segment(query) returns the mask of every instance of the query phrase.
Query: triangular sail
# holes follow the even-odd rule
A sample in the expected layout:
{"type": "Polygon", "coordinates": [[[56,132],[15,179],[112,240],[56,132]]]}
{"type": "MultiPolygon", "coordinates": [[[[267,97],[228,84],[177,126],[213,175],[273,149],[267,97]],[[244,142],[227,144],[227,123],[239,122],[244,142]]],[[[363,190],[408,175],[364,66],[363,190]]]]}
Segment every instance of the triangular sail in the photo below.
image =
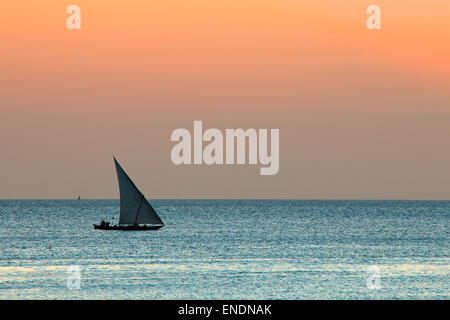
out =
{"type": "Polygon", "coordinates": [[[118,178],[120,193],[120,213],[119,224],[148,224],[163,225],[162,221],[155,211],[145,198],[144,196],[138,189],[134,183],[125,172],[115,158],[114,159],[118,178]]]}

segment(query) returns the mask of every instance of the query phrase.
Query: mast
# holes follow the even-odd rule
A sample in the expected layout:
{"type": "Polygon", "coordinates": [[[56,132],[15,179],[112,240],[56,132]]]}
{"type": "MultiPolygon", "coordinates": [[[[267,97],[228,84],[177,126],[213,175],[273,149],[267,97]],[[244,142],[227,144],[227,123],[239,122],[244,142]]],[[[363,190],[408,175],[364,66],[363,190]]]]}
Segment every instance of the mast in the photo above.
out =
{"type": "Polygon", "coordinates": [[[143,194],[140,202],[139,207],[137,211],[135,222],[134,224],[136,225],[137,224],[137,220],[139,215],[139,212],[143,202],[145,200],[145,196],[144,198],[143,194]]]}

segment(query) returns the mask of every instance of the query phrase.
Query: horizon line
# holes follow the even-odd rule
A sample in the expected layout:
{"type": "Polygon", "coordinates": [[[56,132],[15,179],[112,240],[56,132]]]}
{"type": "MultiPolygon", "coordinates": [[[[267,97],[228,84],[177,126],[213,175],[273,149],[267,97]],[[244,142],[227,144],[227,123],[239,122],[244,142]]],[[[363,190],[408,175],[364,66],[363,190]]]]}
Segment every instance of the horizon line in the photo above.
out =
{"type": "MultiPolygon", "coordinates": [[[[229,200],[233,201],[240,200],[251,200],[274,201],[450,201],[450,199],[405,199],[397,198],[393,199],[377,198],[360,198],[362,199],[354,198],[146,198],[148,200],[229,200]]],[[[0,201],[68,201],[97,200],[120,200],[120,198],[82,198],[78,200],[77,198],[0,198],[0,201]]]]}

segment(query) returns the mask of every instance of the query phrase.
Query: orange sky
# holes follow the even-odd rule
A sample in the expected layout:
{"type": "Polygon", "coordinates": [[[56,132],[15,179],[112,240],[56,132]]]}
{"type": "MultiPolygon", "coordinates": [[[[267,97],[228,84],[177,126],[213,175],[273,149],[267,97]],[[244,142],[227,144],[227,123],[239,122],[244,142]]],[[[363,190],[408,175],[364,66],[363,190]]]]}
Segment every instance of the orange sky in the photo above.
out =
{"type": "Polygon", "coordinates": [[[90,197],[117,197],[111,154],[116,154],[140,179],[136,182],[156,197],[414,198],[450,199],[449,141],[450,135],[450,6],[449,0],[405,1],[318,0],[314,1],[244,0],[88,1],[2,0],[0,15],[0,103],[1,113],[0,126],[2,158],[0,173],[0,198],[65,198],[80,194],[90,197]],[[170,161],[170,132],[179,126],[191,129],[193,120],[203,120],[206,127],[229,128],[280,128],[281,150],[279,175],[260,178],[255,167],[174,167],[170,161]],[[376,4],[381,7],[382,31],[369,31],[366,27],[366,6],[376,4]],[[66,30],[66,8],[70,4],[80,5],[82,17],[82,30],[66,30]],[[194,176],[197,182],[193,187],[190,182],[194,176]]]}

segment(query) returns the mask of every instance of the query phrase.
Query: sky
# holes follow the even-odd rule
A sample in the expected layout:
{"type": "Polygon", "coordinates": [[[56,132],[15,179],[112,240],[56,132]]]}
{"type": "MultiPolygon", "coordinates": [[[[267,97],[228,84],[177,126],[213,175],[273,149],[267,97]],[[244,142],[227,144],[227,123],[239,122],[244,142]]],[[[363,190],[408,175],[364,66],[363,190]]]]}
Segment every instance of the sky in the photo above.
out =
{"type": "Polygon", "coordinates": [[[118,198],[118,189],[112,156],[116,157],[144,194],[150,198],[421,199],[450,200],[450,2],[446,0],[411,1],[317,0],[312,1],[286,0],[179,0],[119,1],[3,0],[0,7],[0,199],[21,199],[118,198]],[[192,132],[194,120],[202,120],[204,128],[280,128],[280,170],[276,176],[260,176],[258,166],[174,165],[170,159],[172,130],[185,127],[192,132]],[[81,8],[81,30],[68,30],[66,7],[73,3],[81,8]],[[374,3],[381,8],[381,30],[368,30],[366,8],[374,3]]]}

